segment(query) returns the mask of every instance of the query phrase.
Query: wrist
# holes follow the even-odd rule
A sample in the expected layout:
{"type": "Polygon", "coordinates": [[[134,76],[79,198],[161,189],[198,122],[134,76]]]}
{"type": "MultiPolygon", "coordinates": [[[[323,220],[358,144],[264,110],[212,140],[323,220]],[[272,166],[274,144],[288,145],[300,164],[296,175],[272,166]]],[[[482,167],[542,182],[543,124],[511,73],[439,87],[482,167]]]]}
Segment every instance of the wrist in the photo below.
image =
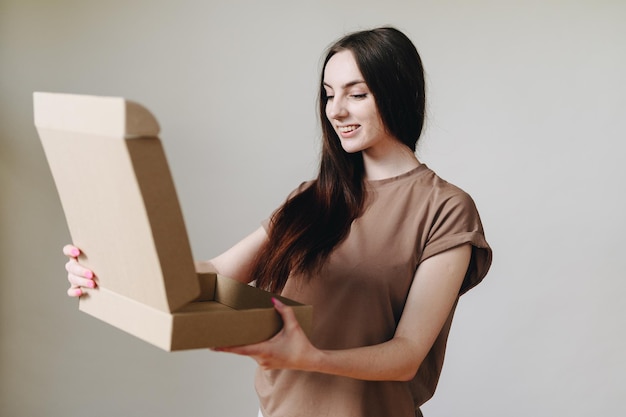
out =
{"type": "Polygon", "coordinates": [[[322,350],[312,347],[310,354],[306,356],[308,356],[307,367],[306,371],[315,372],[326,373],[327,368],[330,361],[330,355],[328,351],[322,350]]]}

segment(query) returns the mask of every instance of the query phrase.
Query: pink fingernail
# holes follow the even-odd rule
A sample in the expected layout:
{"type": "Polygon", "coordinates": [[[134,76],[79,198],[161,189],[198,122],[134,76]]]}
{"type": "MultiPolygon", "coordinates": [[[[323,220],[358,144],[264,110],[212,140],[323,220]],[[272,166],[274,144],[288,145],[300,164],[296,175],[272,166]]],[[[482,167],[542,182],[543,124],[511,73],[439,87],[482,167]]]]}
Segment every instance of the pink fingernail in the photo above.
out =
{"type": "Polygon", "coordinates": [[[74,291],[74,295],[76,296],[80,296],[82,295],[82,291],[81,289],[77,289],[74,291]]]}
{"type": "Polygon", "coordinates": [[[84,276],[85,278],[92,279],[94,276],[93,272],[88,270],[86,272],[85,270],[84,276]]]}
{"type": "Polygon", "coordinates": [[[272,303],[276,306],[282,306],[282,304],[277,298],[273,297],[271,299],[272,303]]]}
{"type": "Polygon", "coordinates": [[[80,253],[80,251],[76,248],[72,248],[70,252],[73,257],[77,257],[80,253]]]}

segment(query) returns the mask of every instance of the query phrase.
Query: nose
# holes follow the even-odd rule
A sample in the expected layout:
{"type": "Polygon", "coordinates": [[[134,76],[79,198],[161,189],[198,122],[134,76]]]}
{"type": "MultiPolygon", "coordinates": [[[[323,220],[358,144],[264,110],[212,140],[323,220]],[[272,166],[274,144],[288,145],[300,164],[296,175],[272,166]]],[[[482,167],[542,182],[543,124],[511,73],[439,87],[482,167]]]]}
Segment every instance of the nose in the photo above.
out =
{"type": "Polygon", "coordinates": [[[345,106],[345,102],[339,97],[334,97],[327,101],[326,108],[327,117],[331,119],[340,119],[347,116],[347,110],[345,106]]]}

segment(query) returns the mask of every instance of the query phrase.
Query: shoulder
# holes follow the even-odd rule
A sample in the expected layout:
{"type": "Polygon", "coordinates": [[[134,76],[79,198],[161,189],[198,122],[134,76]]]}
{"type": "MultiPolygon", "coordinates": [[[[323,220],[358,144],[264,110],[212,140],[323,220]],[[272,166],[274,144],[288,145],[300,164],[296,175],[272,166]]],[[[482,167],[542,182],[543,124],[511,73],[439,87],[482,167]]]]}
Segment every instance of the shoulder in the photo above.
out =
{"type": "Polygon", "coordinates": [[[473,198],[466,191],[442,178],[429,169],[428,180],[431,189],[428,210],[430,214],[428,224],[429,228],[427,242],[422,255],[423,260],[454,247],[467,243],[471,244],[473,248],[471,263],[461,291],[463,294],[481,281],[491,266],[492,250],[486,240],[482,222],[473,198]]]}
{"type": "Polygon", "coordinates": [[[474,200],[468,192],[456,185],[447,181],[428,168],[419,187],[424,187],[428,196],[425,203],[429,205],[430,212],[434,221],[439,222],[457,222],[466,223],[471,220],[472,223],[476,222],[480,227],[480,220],[477,208],[474,200]]]}
{"type": "Polygon", "coordinates": [[[404,192],[413,199],[417,205],[427,205],[433,214],[444,210],[461,210],[476,211],[476,206],[473,199],[470,194],[458,186],[444,179],[423,163],[423,169],[406,183],[404,192]]]}

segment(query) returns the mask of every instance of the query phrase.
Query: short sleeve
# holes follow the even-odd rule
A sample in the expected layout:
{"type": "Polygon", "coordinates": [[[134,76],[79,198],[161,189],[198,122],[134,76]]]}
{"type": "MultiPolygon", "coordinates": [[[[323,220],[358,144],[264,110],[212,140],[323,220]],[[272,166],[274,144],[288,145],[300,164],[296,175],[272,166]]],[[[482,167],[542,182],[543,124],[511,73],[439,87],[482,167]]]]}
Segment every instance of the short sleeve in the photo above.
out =
{"type": "Polygon", "coordinates": [[[490,267],[492,259],[492,251],[486,240],[481,220],[473,199],[466,193],[460,190],[444,200],[435,211],[428,237],[419,262],[435,255],[458,246],[468,243],[472,245],[472,255],[467,273],[461,288],[460,295],[465,293],[482,281],[490,267]]]}

